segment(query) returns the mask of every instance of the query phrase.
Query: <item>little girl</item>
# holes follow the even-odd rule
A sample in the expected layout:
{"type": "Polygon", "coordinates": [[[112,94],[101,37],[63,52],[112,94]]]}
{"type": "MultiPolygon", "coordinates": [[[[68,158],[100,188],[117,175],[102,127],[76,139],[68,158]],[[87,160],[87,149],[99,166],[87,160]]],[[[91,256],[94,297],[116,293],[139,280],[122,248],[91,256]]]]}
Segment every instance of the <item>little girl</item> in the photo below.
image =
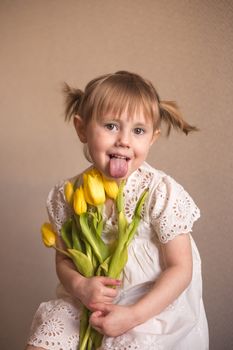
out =
{"type": "MultiPolygon", "coordinates": [[[[37,311],[32,324],[27,350],[44,349],[53,350],[77,350],[78,334],[80,315],[80,301],[92,311],[90,322],[95,329],[104,334],[101,350],[139,349],[144,350],[208,350],[208,330],[202,297],[201,262],[198,251],[191,234],[193,224],[200,216],[199,211],[189,194],[173,179],[163,172],[155,169],[145,162],[148,153],[152,145],[159,137],[161,124],[165,122],[169,134],[171,127],[182,131],[186,134],[197,129],[184,121],[175,103],[161,100],[152,84],[138,75],[124,71],[99,77],[89,82],[84,91],[66,86],[66,119],[73,119],[80,141],[84,144],[93,167],[99,170],[105,177],[119,181],[126,179],[124,190],[126,215],[130,222],[139,197],[145,189],[149,187],[149,194],[146,200],[137,233],[128,248],[128,260],[120,280],[103,277],[86,278],[78,273],[71,260],[65,256],[57,253],[56,260],[57,273],[61,283],[57,291],[57,299],[42,303],[37,311]]],[[[53,188],[48,197],[47,205],[50,221],[59,236],[62,225],[71,214],[64,196],[65,181],[53,188]]],[[[116,236],[117,227],[116,218],[116,211],[112,201],[108,200],[105,206],[104,218],[105,222],[103,234],[107,243],[116,236]]],[[[82,173],[71,180],[81,179],[82,173]]]]}

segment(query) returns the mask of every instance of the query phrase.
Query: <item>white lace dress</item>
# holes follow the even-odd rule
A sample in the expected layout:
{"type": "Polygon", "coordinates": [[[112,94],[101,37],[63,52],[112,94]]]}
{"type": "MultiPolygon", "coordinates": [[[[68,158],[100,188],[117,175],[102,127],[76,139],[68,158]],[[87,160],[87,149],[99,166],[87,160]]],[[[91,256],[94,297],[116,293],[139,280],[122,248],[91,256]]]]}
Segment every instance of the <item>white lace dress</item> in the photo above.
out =
{"type": "MultiPolygon", "coordinates": [[[[132,217],[135,205],[144,189],[149,188],[149,195],[146,202],[138,230],[128,249],[129,258],[122,277],[122,286],[116,302],[122,305],[134,303],[145,293],[149,290],[162,271],[162,262],[159,253],[159,245],[164,244],[181,233],[189,234],[192,230],[193,222],[199,218],[199,210],[187,192],[169,176],[145,163],[128,178],[125,188],[125,207],[128,220],[132,217]]],[[[196,246],[191,236],[193,260],[193,276],[190,285],[177,299],[162,312],[145,323],[138,326],[121,336],[113,338],[105,337],[102,344],[101,350],[125,350],[129,349],[152,350],[208,350],[208,328],[202,298],[201,260],[196,246]]],[[[80,310],[79,300],[73,300],[70,295],[66,293],[63,287],[59,286],[56,300],[48,301],[40,305],[34,317],[28,343],[49,350],[77,350],[80,310]]],[[[64,182],[53,188],[49,195],[47,205],[50,220],[59,233],[63,223],[70,214],[70,210],[65,201],[64,194],[64,182]]],[[[106,219],[105,230],[103,234],[105,240],[112,240],[116,235],[116,212],[113,212],[111,217],[106,219]]]]}

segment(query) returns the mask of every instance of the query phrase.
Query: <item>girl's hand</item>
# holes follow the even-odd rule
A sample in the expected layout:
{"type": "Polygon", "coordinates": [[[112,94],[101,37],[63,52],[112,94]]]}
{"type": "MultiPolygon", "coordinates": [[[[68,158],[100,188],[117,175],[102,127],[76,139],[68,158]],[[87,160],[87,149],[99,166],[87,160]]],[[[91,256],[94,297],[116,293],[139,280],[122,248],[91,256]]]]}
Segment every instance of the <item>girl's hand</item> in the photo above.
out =
{"type": "Polygon", "coordinates": [[[111,304],[108,305],[106,304],[104,305],[100,305],[97,311],[93,312],[89,320],[91,326],[99,332],[107,336],[116,337],[126,332],[137,325],[136,320],[134,316],[133,309],[131,306],[123,306],[111,304]]]}
{"type": "Polygon", "coordinates": [[[87,308],[91,310],[97,310],[100,304],[111,304],[115,298],[117,296],[118,292],[117,288],[111,288],[114,287],[120,286],[121,282],[118,280],[102,276],[94,276],[96,277],[87,278],[83,277],[81,281],[77,284],[77,291],[76,295],[87,308]]]}
{"type": "MultiPolygon", "coordinates": [[[[121,281],[103,276],[99,276],[87,278],[81,275],[76,269],[72,261],[68,258],[62,254],[56,252],[56,264],[57,274],[62,284],[65,288],[74,298],[78,298],[88,309],[93,310],[97,310],[96,304],[108,303],[112,303],[118,292],[117,288],[113,288],[121,285],[121,281]]],[[[63,244],[60,238],[58,242],[59,247],[63,248],[63,244]]]]}

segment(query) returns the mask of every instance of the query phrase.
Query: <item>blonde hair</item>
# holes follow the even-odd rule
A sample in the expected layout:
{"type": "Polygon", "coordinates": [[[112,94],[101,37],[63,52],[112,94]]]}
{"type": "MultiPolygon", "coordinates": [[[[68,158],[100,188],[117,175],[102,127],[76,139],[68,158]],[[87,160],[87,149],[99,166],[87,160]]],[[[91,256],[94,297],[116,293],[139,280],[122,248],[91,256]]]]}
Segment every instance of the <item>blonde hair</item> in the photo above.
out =
{"type": "Polygon", "coordinates": [[[169,135],[172,127],[179,130],[187,134],[192,131],[198,131],[196,127],[189,124],[184,120],[178,107],[174,101],[161,101],[157,92],[151,82],[143,78],[137,74],[124,71],[119,71],[115,73],[103,75],[92,80],[88,83],[84,91],[72,88],[65,84],[64,91],[66,99],[65,119],[69,121],[72,117],[79,116],[87,123],[94,118],[100,118],[108,113],[112,113],[116,116],[120,116],[126,109],[128,115],[132,115],[142,108],[145,117],[153,119],[154,130],[158,129],[163,121],[167,126],[167,135],[169,135]]]}

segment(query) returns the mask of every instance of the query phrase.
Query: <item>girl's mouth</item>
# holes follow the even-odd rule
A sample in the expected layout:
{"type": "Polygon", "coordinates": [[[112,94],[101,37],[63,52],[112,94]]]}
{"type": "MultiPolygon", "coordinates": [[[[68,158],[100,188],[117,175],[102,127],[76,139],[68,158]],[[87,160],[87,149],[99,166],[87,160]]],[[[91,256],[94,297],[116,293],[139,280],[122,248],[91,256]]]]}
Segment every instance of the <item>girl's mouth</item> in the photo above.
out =
{"type": "Polygon", "coordinates": [[[130,158],[126,156],[115,154],[111,154],[109,155],[110,159],[114,159],[115,158],[116,159],[120,159],[128,161],[130,160],[130,158]]]}

